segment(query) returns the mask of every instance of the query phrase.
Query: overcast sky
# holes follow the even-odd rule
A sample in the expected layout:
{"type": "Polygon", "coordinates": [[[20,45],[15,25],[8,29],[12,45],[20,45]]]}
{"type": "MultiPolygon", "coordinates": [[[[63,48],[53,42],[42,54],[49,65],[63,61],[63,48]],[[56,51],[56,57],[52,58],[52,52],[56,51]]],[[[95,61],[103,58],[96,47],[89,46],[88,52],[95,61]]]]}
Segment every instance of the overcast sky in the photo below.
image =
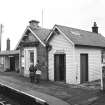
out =
{"type": "Polygon", "coordinates": [[[105,8],[105,0],[0,0],[0,24],[3,24],[2,42],[2,50],[5,50],[6,48],[6,39],[9,38],[10,38],[11,42],[11,49],[14,49],[17,43],[20,39],[29,21],[33,19],[40,21],[40,27],[42,24],[42,8],[43,10],[43,27],[48,28],[52,28],[54,24],[58,24],[81,29],[90,31],[94,21],[96,21],[98,26],[99,26],[99,32],[103,35],[105,36],[105,12],[104,14],[105,8]]]}

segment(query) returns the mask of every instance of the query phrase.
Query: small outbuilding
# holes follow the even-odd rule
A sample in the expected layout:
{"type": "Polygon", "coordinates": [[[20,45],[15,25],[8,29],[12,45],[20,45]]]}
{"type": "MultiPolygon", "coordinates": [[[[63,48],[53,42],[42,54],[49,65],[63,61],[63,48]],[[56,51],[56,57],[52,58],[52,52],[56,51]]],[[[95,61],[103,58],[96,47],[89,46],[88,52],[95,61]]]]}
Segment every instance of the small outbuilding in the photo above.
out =
{"type": "Polygon", "coordinates": [[[56,81],[62,81],[71,84],[77,84],[86,82],[96,80],[101,78],[102,68],[102,52],[105,48],[105,37],[98,33],[98,28],[96,22],[94,22],[94,26],[92,28],[92,32],[82,30],[68,27],[67,26],[55,25],[52,30],[53,30],[49,35],[46,40],[48,43],[50,47],[50,51],[48,53],[48,68],[49,80],[56,81]]]}
{"type": "Polygon", "coordinates": [[[10,51],[1,51],[0,54],[0,71],[3,72],[8,71],[9,72],[10,71],[15,72],[19,72],[19,55],[20,51],[18,50],[12,50],[10,51]]]}
{"type": "Polygon", "coordinates": [[[8,37],[7,41],[6,45],[7,43],[6,51],[0,51],[0,71],[3,72],[8,71],[12,71],[19,72],[19,57],[20,51],[18,50],[10,50],[10,40],[8,37]]]}
{"type": "Polygon", "coordinates": [[[51,30],[43,28],[39,26],[39,21],[34,20],[30,20],[32,21],[29,21],[29,27],[28,25],[24,32],[15,49],[15,50],[19,50],[20,52],[19,58],[19,62],[20,66],[19,67],[21,74],[27,77],[29,77],[29,68],[31,63],[33,63],[35,66],[37,61],[38,60],[41,66],[41,69],[42,73],[41,78],[46,80],[47,78],[48,80],[48,62],[47,57],[48,59],[47,55],[48,57],[47,51],[48,53],[45,40],[49,34],[51,30]]]}

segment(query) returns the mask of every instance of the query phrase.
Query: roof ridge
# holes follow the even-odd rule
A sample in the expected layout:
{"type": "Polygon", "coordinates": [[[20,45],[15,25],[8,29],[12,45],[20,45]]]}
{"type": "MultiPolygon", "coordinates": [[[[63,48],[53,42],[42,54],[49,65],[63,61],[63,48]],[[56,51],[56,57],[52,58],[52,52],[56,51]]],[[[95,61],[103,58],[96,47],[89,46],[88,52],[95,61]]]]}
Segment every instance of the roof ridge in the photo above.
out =
{"type": "Polygon", "coordinates": [[[68,38],[74,42],[74,44],[79,45],[84,45],[95,46],[96,48],[96,46],[105,48],[105,37],[99,33],[97,34],[92,32],[79,29],[75,28],[72,28],[67,26],[59,25],[55,24],[56,28],[57,26],[62,32],[63,30],[63,32],[68,38]],[[76,32],[76,31],[80,33],[81,37],[76,37],[78,36],[71,33],[72,31],[76,32]]]}
{"type": "Polygon", "coordinates": [[[33,29],[29,26],[27,27],[33,30],[37,29],[35,30],[42,30],[40,29],[45,30],[52,30],[48,28],[44,28],[40,26],[37,28],[33,29]]]}
{"type": "Polygon", "coordinates": [[[99,35],[100,34],[101,35],[99,32],[98,34],[93,32],[81,29],[77,28],[73,28],[68,26],[55,24],[55,26],[59,26],[68,28],[72,29],[76,29],[80,31],[89,32],[89,33],[99,35]]]}

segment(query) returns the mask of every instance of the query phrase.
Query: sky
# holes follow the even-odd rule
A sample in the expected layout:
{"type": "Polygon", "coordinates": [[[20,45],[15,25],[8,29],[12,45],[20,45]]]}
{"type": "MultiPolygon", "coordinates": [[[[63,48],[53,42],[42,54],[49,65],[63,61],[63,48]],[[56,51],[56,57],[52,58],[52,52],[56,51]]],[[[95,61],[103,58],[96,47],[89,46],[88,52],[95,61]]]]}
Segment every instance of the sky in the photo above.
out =
{"type": "Polygon", "coordinates": [[[104,37],[105,35],[105,12],[104,14],[105,8],[105,0],[0,0],[0,24],[3,24],[2,41],[2,50],[5,50],[6,48],[6,42],[7,38],[10,38],[11,42],[11,50],[13,50],[16,46],[21,37],[29,23],[30,20],[36,20],[40,21],[40,24],[38,25],[42,26],[42,9],[43,11],[43,27],[45,28],[49,28],[49,29],[53,28],[54,24],[57,24],[67,26],[74,28],[82,29],[84,30],[91,31],[91,27],[93,26],[93,23],[95,20],[99,28],[99,33],[101,33],[104,37]]]}

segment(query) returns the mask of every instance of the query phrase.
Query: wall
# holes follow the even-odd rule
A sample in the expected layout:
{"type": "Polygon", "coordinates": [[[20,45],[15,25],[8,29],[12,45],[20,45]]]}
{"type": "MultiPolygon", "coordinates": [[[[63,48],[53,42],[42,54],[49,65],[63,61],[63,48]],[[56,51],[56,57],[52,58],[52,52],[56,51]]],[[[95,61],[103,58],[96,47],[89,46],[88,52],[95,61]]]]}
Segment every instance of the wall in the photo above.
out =
{"type": "Polygon", "coordinates": [[[5,72],[7,70],[5,69],[10,69],[10,58],[7,56],[3,57],[5,58],[4,63],[5,61],[4,67],[5,72]]]}
{"type": "Polygon", "coordinates": [[[74,46],[70,43],[72,42],[70,42],[61,34],[57,35],[59,34],[57,34],[53,36],[49,43],[51,46],[52,44],[52,49],[50,52],[49,50],[48,59],[49,64],[48,62],[49,70],[49,79],[53,81],[54,79],[54,54],[58,53],[58,54],[62,53],[62,52],[66,54],[66,83],[73,84],[71,83],[76,83],[76,79],[75,76],[76,78],[75,74],[76,75],[75,71],[76,73],[75,68],[75,61],[74,57],[75,59],[74,54],[75,54],[74,51],[74,46]]]}
{"type": "Polygon", "coordinates": [[[41,77],[42,79],[47,80],[47,71],[48,73],[47,69],[48,71],[47,66],[47,51],[46,47],[44,47],[40,42],[39,45],[37,47],[37,61],[38,59],[41,65],[42,76],[41,77]]]}
{"type": "Polygon", "coordinates": [[[75,56],[76,60],[76,71],[77,79],[77,83],[80,83],[80,56],[81,52],[83,55],[83,53],[88,54],[88,69],[89,75],[88,73],[89,78],[88,76],[90,82],[91,81],[96,80],[101,78],[101,49],[92,48],[88,48],[84,47],[85,48],[76,47],[75,51],[76,57],[75,56]]]}
{"type": "Polygon", "coordinates": [[[41,79],[47,80],[47,71],[48,73],[47,68],[47,55],[46,46],[45,48],[42,44],[38,43],[40,44],[36,47],[24,47],[21,52],[21,59],[20,57],[21,61],[20,60],[21,64],[21,74],[23,74],[25,76],[29,77],[29,71],[30,61],[28,60],[30,60],[29,56],[29,52],[32,50],[34,50],[34,59],[35,63],[34,64],[35,66],[38,59],[41,65],[41,70],[42,72],[41,79]]]}
{"type": "MultiPolygon", "coordinates": [[[[32,49],[34,52],[34,65],[36,65],[37,56],[36,47],[26,47],[22,50],[25,50],[23,51],[24,55],[23,59],[24,61],[24,67],[23,65],[24,69],[24,76],[25,76],[29,77],[29,73],[30,61],[29,53],[32,49]]],[[[22,60],[22,59],[21,58],[21,60],[22,60]]],[[[21,64],[21,66],[22,66],[22,65],[21,64]]]]}
{"type": "Polygon", "coordinates": [[[15,58],[15,71],[18,71],[19,69],[19,55],[16,55],[15,58]]]}
{"type": "Polygon", "coordinates": [[[4,56],[0,56],[0,71],[3,72],[4,70],[4,56]]]}

